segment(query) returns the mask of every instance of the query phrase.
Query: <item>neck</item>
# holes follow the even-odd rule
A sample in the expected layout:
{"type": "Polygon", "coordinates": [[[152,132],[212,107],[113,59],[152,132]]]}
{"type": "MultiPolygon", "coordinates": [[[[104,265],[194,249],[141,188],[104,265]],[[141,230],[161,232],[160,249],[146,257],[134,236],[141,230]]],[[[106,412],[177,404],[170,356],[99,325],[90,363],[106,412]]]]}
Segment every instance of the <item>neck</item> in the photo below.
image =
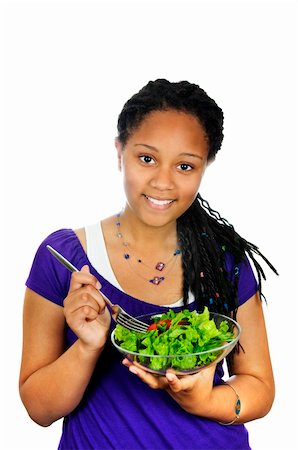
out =
{"type": "Polygon", "coordinates": [[[125,239],[138,248],[145,248],[149,245],[153,252],[155,248],[161,249],[167,247],[172,249],[177,247],[177,240],[176,221],[171,222],[161,226],[152,226],[145,223],[139,218],[137,217],[126,207],[120,215],[119,221],[121,222],[121,228],[125,237],[125,239]]]}

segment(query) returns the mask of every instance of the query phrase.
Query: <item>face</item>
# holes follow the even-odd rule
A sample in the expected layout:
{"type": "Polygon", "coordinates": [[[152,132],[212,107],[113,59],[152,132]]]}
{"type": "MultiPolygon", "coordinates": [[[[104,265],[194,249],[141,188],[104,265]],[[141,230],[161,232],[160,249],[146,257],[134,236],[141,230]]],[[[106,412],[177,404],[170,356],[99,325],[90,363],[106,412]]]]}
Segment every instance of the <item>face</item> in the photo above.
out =
{"type": "Polygon", "coordinates": [[[152,226],[164,226],[175,221],[178,217],[184,213],[193,202],[196,196],[205,170],[207,166],[208,148],[207,139],[204,130],[195,117],[189,114],[173,110],[167,111],[157,111],[150,113],[132,134],[124,147],[116,140],[119,162],[119,166],[123,173],[124,185],[127,201],[126,212],[132,213],[145,224],[152,226]]]}

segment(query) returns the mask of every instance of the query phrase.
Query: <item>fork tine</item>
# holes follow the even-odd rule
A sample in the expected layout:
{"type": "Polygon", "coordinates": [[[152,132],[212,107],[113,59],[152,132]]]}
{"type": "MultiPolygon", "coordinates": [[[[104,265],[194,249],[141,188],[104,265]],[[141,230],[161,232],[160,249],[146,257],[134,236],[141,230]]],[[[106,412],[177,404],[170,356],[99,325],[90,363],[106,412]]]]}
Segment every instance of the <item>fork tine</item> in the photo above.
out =
{"type": "Polygon", "coordinates": [[[123,319],[128,320],[128,321],[137,325],[145,329],[149,328],[147,327],[149,326],[145,323],[134,317],[130,315],[124,311],[122,310],[120,314],[123,318],[123,319]]]}
{"type": "Polygon", "coordinates": [[[147,331],[148,327],[148,325],[147,324],[143,322],[138,320],[139,319],[131,318],[133,319],[129,319],[129,323],[131,323],[136,326],[136,327],[145,331],[147,331]]]}
{"type": "Polygon", "coordinates": [[[118,324],[130,330],[143,333],[143,331],[144,330],[140,329],[133,324],[132,324],[126,320],[122,320],[120,316],[120,318],[118,317],[116,321],[117,323],[118,324]]]}
{"type": "Polygon", "coordinates": [[[119,324],[127,328],[134,329],[134,331],[142,332],[146,332],[146,331],[148,327],[145,327],[135,322],[127,320],[127,318],[119,317],[118,315],[117,321],[119,324]]]}
{"type": "Polygon", "coordinates": [[[117,318],[117,323],[125,327],[133,330],[139,332],[145,332],[147,329],[147,325],[128,315],[121,313],[120,313],[117,318]]]}

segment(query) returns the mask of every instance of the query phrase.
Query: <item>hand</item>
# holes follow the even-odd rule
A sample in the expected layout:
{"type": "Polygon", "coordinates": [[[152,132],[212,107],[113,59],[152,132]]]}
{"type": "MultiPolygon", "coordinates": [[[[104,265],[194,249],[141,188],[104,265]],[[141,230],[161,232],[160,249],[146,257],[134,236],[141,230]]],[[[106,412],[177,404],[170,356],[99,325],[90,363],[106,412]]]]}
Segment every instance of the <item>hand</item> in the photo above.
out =
{"type": "Polygon", "coordinates": [[[87,265],[82,268],[80,272],[76,272],[72,274],[68,296],[64,299],[64,312],[67,324],[79,338],[83,346],[89,350],[101,350],[106,341],[111,320],[111,317],[105,302],[98,289],[101,287],[99,281],[91,274],[87,265]]]}
{"type": "Polygon", "coordinates": [[[170,394],[173,399],[179,403],[182,408],[189,412],[204,415],[204,411],[207,409],[212,396],[214,374],[216,366],[215,364],[192,375],[186,375],[179,378],[170,368],[164,376],[157,376],[147,372],[127,359],[123,359],[123,363],[132,373],[136,375],[152,389],[165,389],[170,394]]]}

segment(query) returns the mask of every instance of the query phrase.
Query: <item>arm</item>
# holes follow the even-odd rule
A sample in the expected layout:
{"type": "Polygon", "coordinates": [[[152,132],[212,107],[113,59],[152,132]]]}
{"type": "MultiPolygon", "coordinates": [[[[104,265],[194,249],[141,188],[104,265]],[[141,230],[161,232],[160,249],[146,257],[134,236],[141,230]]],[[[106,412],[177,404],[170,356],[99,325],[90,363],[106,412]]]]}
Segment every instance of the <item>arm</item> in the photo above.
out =
{"type": "MultiPolygon", "coordinates": [[[[230,379],[226,381],[233,386],[238,393],[241,400],[241,411],[240,418],[234,423],[246,422],[267,415],[272,405],[274,397],[274,384],[262,307],[258,294],[256,294],[238,309],[237,319],[242,328],[242,333],[240,341],[245,351],[240,350],[239,354],[235,353],[233,363],[230,367],[230,379]]],[[[213,387],[214,366],[204,370],[195,375],[178,378],[169,372],[166,377],[158,378],[138,369],[124,361],[131,371],[139,376],[153,388],[164,388],[186,411],[215,420],[228,423],[235,418],[235,408],[236,396],[232,389],[226,386],[219,386],[213,387]]]]}
{"type": "Polygon", "coordinates": [[[73,274],[69,294],[65,300],[64,309],[47,300],[31,290],[26,288],[24,307],[23,351],[20,378],[20,394],[23,402],[31,418],[41,425],[46,426],[69,413],[78,405],[88,384],[98,358],[105,344],[110,322],[110,316],[96,287],[96,279],[86,271],[73,274]],[[78,339],[68,350],[64,352],[64,340],[65,320],[77,335],[78,339]]]}

